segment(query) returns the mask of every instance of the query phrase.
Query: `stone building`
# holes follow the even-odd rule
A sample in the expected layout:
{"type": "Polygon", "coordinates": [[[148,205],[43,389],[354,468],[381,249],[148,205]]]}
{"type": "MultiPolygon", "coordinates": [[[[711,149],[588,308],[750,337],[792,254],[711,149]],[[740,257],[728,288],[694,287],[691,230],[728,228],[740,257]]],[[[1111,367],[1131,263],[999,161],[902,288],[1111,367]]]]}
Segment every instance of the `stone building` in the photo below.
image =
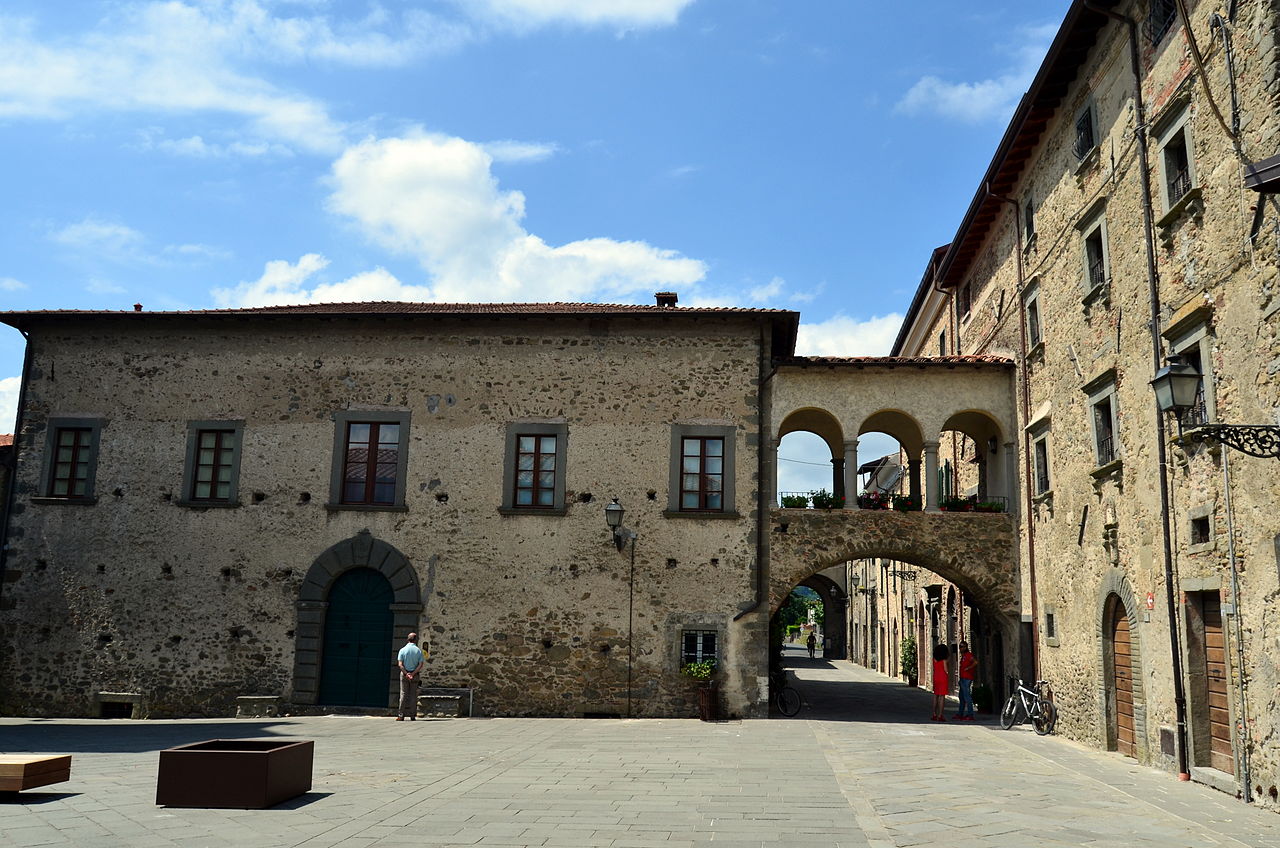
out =
{"type": "Polygon", "coordinates": [[[760,712],[756,666],[768,635],[761,556],[770,496],[757,484],[768,415],[759,388],[776,348],[791,352],[798,315],[783,311],[580,305],[442,305],[375,303],[176,313],[25,312],[0,317],[29,335],[29,355],[18,433],[19,456],[3,596],[2,708],[5,713],[97,715],[112,701],[137,702],[140,716],[226,714],[241,695],[280,695],[292,710],[340,704],[386,708],[395,683],[391,658],[408,630],[421,630],[431,649],[428,685],[473,689],[477,715],[685,715],[695,708],[695,688],[677,672],[687,658],[718,657],[723,704],[732,715],[760,712]],[[604,509],[616,497],[625,510],[621,550],[606,523],[604,509]]]}
{"type": "MultiPolygon", "coordinates": [[[[1280,777],[1279,647],[1280,464],[1236,449],[1211,425],[1280,424],[1280,305],[1276,158],[1280,126],[1277,32],[1280,4],[1266,0],[1218,3],[1143,1],[1074,3],[987,170],[951,244],[933,254],[893,350],[894,355],[995,355],[1016,362],[1016,486],[1026,673],[1052,680],[1060,710],[1058,732],[1274,806],[1280,777]],[[1178,421],[1160,411],[1150,383],[1174,354],[1201,374],[1197,402],[1178,421]]],[[[980,487],[987,444],[980,438],[942,439],[942,451],[961,475],[961,491],[980,487]]]]}

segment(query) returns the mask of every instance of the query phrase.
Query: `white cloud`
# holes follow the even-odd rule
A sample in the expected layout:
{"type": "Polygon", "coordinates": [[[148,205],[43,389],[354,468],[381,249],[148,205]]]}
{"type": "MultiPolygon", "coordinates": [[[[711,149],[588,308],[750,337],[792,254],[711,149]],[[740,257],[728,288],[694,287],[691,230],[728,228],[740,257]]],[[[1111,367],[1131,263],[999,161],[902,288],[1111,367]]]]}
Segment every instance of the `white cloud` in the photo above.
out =
{"type": "MultiPolygon", "coordinates": [[[[226,258],[229,254],[222,249],[202,244],[165,245],[156,250],[149,247],[147,237],[135,229],[119,222],[109,221],[90,216],[79,222],[67,225],[50,233],[49,238],[56,243],[66,246],[77,254],[95,259],[119,263],[149,264],[190,263],[211,259],[226,258]]],[[[124,290],[111,286],[110,293],[118,293],[124,290]]],[[[91,283],[89,291],[103,291],[92,287],[100,283],[91,283]]]]}
{"type": "Polygon", "coordinates": [[[28,288],[26,284],[14,278],[8,277],[0,277],[0,290],[7,291],[15,291],[24,290],[28,288]]]}
{"type": "Polygon", "coordinates": [[[279,260],[268,262],[258,280],[244,282],[233,288],[215,289],[212,293],[217,304],[223,307],[244,307],[389,300],[394,301],[431,301],[431,290],[423,286],[406,285],[382,268],[359,274],[337,283],[317,283],[308,288],[308,283],[330,264],[327,258],[315,253],[304,255],[295,263],[279,260]]]}
{"type": "Polygon", "coordinates": [[[143,238],[140,232],[126,225],[89,217],[80,222],[68,225],[52,233],[50,237],[53,241],[80,251],[91,252],[114,259],[137,258],[143,238]]]}
{"type": "Polygon", "coordinates": [[[482,146],[454,137],[417,133],[406,137],[368,140],[348,149],[334,164],[331,179],[334,190],[328,202],[332,211],[350,218],[369,239],[393,251],[414,257],[430,275],[430,301],[498,301],[624,299],[663,288],[695,285],[705,277],[706,267],[702,262],[638,241],[589,238],[554,247],[524,230],[525,198],[521,192],[502,190],[491,171],[493,158],[482,146]]]}
{"type": "Polygon", "coordinates": [[[456,4],[477,19],[493,23],[526,27],[543,26],[553,24],[573,24],[585,26],[652,27],[672,25],[677,21],[679,14],[694,0],[455,0],[456,4]]]}
{"type": "Polygon", "coordinates": [[[1019,29],[1017,45],[1008,51],[1009,68],[1005,72],[984,80],[952,82],[931,74],[921,77],[894,107],[896,113],[911,115],[936,114],[949,119],[972,123],[1008,119],[1033,78],[1057,29],[1053,24],[1019,29]]]}
{"type": "Polygon", "coordinates": [[[484,143],[479,146],[496,162],[512,163],[519,162],[533,162],[545,160],[555,154],[559,149],[558,145],[551,143],[541,143],[523,142],[511,140],[504,140],[484,143]]]}
{"type": "Polygon", "coordinates": [[[16,377],[0,378],[0,433],[13,433],[15,429],[18,397],[22,377],[16,377]]]}
{"type": "Polygon", "coordinates": [[[895,313],[881,317],[874,317],[860,321],[842,314],[838,314],[818,323],[801,323],[798,330],[796,349],[797,355],[812,356],[888,356],[904,317],[895,313]]]}
{"type": "Polygon", "coordinates": [[[92,278],[85,286],[85,290],[91,293],[107,295],[122,294],[126,292],[125,288],[109,281],[97,278],[92,278]]]}
{"type": "Polygon", "coordinates": [[[222,159],[235,157],[254,158],[270,155],[281,156],[289,156],[293,154],[292,150],[284,145],[262,141],[254,142],[233,141],[225,144],[206,141],[200,134],[179,139],[156,138],[154,132],[147,132],[141,145],[142,149],[154,149],[173,155],[193,158],[222,159]]]}
{"type": "Polygon", "coordinates": [[[748,296],[751,302],[756,303],[769,303],[775,301],[781,295],[785,282],[781,277],[775,276],[767,284],[753,288],[749,291],[748,296]]]}

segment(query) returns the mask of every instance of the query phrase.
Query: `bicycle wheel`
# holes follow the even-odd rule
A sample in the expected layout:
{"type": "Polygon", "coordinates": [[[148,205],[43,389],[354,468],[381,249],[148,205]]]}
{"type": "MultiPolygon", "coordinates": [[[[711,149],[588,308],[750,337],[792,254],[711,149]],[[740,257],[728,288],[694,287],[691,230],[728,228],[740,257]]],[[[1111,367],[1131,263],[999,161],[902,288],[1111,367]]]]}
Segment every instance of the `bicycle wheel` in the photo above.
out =
{"type": "Polygon", "coordinates": [[[1057,713],[1056,708],[1052,702],[1046,701],[1042,701],[1039,706],[1038,712],[1033,721],[1033,728],[1038,735],[1047,735],[1052,732],[1056,723],[1057,713]]]}
{"type": "Polygon", "coordinates": [[[1000,724],[1002,728],[1007,730],[1019,722],[1020,702],[1018,697],[1015,693],[1007,699],[1000,716],[1000,724]]]}
{"type": "Polygon", "coordinates": [[[789,686],[785,686],[778,690],[776,696],[776,703],[779,711],[783,716],[790,717],[795,715],[800,711],[802,704],[801,697],[797,690],[789,686]]]}

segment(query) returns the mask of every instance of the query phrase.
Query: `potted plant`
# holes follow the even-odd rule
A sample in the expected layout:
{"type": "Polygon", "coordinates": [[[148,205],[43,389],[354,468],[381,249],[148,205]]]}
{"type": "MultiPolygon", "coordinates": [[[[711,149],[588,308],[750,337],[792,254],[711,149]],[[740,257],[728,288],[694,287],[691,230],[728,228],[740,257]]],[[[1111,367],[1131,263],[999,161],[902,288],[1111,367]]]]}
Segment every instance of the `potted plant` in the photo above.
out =
{"type": "Polygon", "coordinates": [[[783,495],[781,499],[781,506],[784,508],[808,508],[809,504],[809,497],[806,495],[783,495]]]}
{"type": "Polygon", "coordinates": [[[686,662],[680,668],[681,674],[698,683],[699,716],[702,721],[717,721],[717,693],[714,678],[716,667],[716,660],[712,658],[702,660],[686,662]]]}
{"type": "Polygon", "coordinates": [[[858,504],[861,509],[887,509],[889,505],[888,497],[883,493],[875,491],[866,492],[858,497],[858,504]]]}
{"type": "Polygon", "coordinates": [[[903,512],[910,511],[919,511],[921,507],[919,498],[915,497],[899,495],[892,496],[892,508],[897,511],[903,512]]]}
{"type": "Polygon", "coordinates": [[[834,509],[843,508],[843,498],[837,496],[824,489],[821,489],[810,493],[810,498],[815,509],[834,509]]]}
{"type": "Polygon", "coordinates": [[[940,503],[940,508],[944,511],[971,511],[973,503],[968,499],[957,497],[950,497],[942,499],[940,503]]]}
{"type": "Polygon", "coordinates": [[[997,501],[980,502],[974,505],[974,512],[993,513],[999,513],[1004,512],[1004,504],[997,501]]]}
{"type": "Polygon", "coordinates": [[[908,635],[901,640],[900,649],[900,656],[902,667],[902,671],[909,685],[913,687],[917,685],[918,666],[917,649],[914,635],[908,635]]]}

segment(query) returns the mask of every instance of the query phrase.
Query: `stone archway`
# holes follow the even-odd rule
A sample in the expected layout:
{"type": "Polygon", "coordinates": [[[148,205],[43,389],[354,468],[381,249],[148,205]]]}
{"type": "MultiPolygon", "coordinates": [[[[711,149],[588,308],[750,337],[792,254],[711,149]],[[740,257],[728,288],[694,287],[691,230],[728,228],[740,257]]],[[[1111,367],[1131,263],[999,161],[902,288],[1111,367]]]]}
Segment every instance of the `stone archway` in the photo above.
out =
{"type": "Polygon", "coordinates": [[[823,623],[822,654],[825,659],[847,659],[846,632],[846,624],[848,599],[846,593],[835,581],[823,574],[814,574],[799,583],[817,592],[823,603],[824,622],[823,623]]]}
{"type": "MultiPolygon", "coordinates": [[[[770,556],[770,609],[776,611],[794,586],[821,571],[844,562],[871,559],[886,559],[917,565],[958,586],[981,612],[993,631],[1001,633],[1007,650],[1016,651],[1018,626],[1021,620],[1020,583],[1016,558],[1017,539],[1013,517],[1007,514],[897,512],[890,510],[776,510],[771,513],[770,556]]],[[[1015,656],[1001,657],[1001,667],[1017,667],[1015,656]]],[[[919,651],[930,649],[921,641],[919,651]]]]}
{"type": "Polygon", "coordinates": [[[393,641],[388,646],[388,706],[395,698],[395,683],[392,658],[398,643],[408,632],[418,630],[423,605],[417,572],[404,555],[393,546],[374,538],[367,529],[332,546],[315,559],[304,578],[297,603],[297,626],[295,632],[295,658],[292,699],[294,703],[312,705],[317,704],[328,593],[334,581],[353,568],[369,568],[381,573],[390,583],[394,598],[391,605],[393,641]]]}

